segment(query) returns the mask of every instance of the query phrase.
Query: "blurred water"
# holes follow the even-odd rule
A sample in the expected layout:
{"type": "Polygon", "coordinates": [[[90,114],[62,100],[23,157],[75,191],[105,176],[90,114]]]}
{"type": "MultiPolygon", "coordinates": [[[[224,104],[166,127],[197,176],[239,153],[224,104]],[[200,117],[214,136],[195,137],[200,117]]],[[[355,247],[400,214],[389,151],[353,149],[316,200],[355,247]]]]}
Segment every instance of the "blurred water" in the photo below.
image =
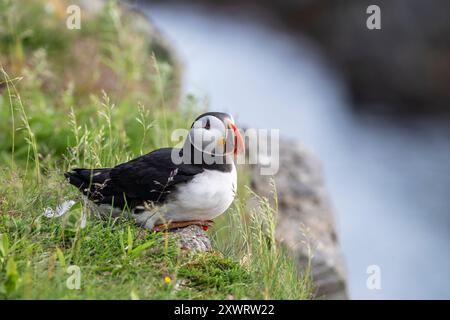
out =
{"type": "Polygon", "coordinates": [[[207,13],[198,8],[168,5],[152,5],[144,10],[175,46],[185,65],[185,91],[210,98],[211,109],[229,111],[240,123],[259,128],[280,128],[282,135],[298,139],[311,148],[323,161],[327,184],[336,212],[342,246],[348,269],[351,298],[450,298],[450,133],[445,124],[422,121],[396,121],[373,117],[355,117],[347,106],[345,89],[342,82],[322,59],[319,52],[306,41],[298,41],[261,24],[229,16],[207,13]],[[381,266],[381,290],[369,290],[366,286],[366,267],[373,264],[381,266]]]}

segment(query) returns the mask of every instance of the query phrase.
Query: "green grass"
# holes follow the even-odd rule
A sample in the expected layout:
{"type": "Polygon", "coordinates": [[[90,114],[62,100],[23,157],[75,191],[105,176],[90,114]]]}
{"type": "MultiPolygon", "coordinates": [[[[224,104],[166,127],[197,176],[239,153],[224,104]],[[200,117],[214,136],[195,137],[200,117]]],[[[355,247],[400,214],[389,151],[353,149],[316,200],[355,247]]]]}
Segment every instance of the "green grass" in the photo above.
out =
{"type": "Polygon", "coordinates": [[[208,107],[189,95],[177,106],[176,71],[169,52],[153,49],[156,45],[154,39],[135,30],[131,20],[114,2],[98,15],[84,18],[81,31],[67,30],[59,10],[44,11],[47,1],[14,1],[0,0],[0,274],[0,298],[13,299],[234,299],[311,299],[312,288],[308,270],[299,273],[294,263],[275,239],[277,205],[270,205],[268,199],[259,198],[249,190],[246,169],[240,167],[238,196],[231,208],[219,218],[210,233],[215,251],[201,254],[181,251],[165,233],[154,233],[137,227],[129,220],[99,220],[90,215],[84,228],[82,224],[83,204],[76,189],[66,183],[61,173],[73,167],[99,167],[112,166],[170,143],[169,137],[174,128],[188,128],[195,115],[208,107]],[[68,198],[79,202],[65,216],[51,219],[42,216],[46,207],[54,208],[68,198]],[[80,267],[82,287],[78,290],[69,289],[66,283],[71,276],[67,271],[70,266],[80,267]],[[96,54],[96,60],[74,55],[79,46],[96,54]],[[256,199],[257,206],[247,204],[251,198],[256,199]]]}

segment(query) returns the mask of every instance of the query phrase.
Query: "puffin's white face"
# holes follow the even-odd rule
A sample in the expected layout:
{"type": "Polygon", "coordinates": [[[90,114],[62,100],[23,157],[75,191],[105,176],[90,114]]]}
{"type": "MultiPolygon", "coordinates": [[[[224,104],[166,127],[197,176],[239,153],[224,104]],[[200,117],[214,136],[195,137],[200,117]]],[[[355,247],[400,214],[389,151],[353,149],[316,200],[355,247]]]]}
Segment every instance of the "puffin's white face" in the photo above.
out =
{"type": "Polygon", "coordinates": [[[235,153],[237,152],[237,135],[240,143],[242,139],[235,125],[232,117],[228,115],[224,116],[226,114],[220,114],[221,118],[211,114],[206,114],[198,118],[193,124],[189,132],[189,138],[192,145],[198,150],[204,153],[219,156],[235,153]]]}

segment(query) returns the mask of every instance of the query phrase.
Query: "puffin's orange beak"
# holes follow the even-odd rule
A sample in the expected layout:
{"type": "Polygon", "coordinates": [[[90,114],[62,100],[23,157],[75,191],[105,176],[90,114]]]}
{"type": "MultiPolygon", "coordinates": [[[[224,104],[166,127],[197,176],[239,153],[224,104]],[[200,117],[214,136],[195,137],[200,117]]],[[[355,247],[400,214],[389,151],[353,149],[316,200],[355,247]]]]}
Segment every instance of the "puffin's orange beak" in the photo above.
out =
{"type": "Polygon", "coordinates": [[[244,140],[235,124],[230,121],[228,121],[228,124],[229,128],[233,130],[234,136],[234,154],[236,157],[238,153],[244,153],[245,151],[245,145],[244,140]]]}

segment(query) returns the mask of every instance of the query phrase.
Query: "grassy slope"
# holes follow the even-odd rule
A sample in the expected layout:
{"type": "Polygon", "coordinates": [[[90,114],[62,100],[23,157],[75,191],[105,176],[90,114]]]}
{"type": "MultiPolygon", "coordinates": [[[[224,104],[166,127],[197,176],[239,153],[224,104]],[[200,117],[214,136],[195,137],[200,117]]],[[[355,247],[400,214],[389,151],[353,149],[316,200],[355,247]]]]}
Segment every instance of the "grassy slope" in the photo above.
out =
{"type": "Polygon", "coordinates": [[[254,196],[246,187],[245,170],[241,170],[238,196],[232,207],[217,222],[211,233],[215,252],[204,254],[183,253],[162,233],[153,233],[135,227],[131,221],[103,221],[89,219],[85,228],[81,228],[82,204],[76,191],[65,183],[61,173],[72,167],[111,166],[169,143],[170,132],[176,128],[186,128],[196,112],[207,108],[193,97],[186,97],[180,110],[177,106],[175,75],[169,57],[152,55],[152,40],[135,30],[117,6],[111,5],[97,16],[83,17],[81,30],[68,30],[65,26],[65,7],[45,11],[45,4],[52,1],[0,1],[0,298],[74,298],[109,299],[149,298],[153,299],[192,298],[204,299],[245,298],[303,299],[311,297],[311,283],[307,273],[298,275],[292,262],[274,240],[276,209],[271,207],[265,199],[259,199],[257,208],[247,208],[247,200],[254,196]],[[65,199],[75,199],[80,202],[66,215],[57,219],[47,219],[41,214],[47,206],[54,208],[65,199]],[[66,287],[67,268],[73,264],[81,269],[81,290],[71,290],[66,287]]]}

